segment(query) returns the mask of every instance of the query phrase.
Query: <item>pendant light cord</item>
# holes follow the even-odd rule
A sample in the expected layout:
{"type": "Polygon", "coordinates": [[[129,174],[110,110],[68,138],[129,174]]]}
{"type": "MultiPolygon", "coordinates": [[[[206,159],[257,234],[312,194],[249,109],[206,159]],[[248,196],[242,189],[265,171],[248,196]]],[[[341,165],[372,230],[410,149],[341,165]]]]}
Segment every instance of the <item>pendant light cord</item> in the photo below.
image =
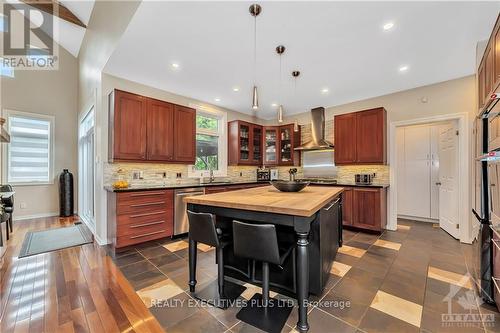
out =
{"type": "Polygon", "coordinates": [[[256,77],[257,59],[257,15],[255,15],[254,18],[254,87],[256,84],[256,77]]]}

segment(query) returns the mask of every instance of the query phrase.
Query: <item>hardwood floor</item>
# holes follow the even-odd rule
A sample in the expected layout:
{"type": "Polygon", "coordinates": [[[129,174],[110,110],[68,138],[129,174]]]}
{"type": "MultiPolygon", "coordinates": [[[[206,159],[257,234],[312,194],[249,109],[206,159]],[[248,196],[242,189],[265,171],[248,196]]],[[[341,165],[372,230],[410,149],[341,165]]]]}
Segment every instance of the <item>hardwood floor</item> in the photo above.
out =
{"type": "Polygon", "coordinates": [[[70,225],[74,224],[75,218],[47,218],[32,220],[14,222],[14,232],[6,247],[0,263],[0,333],[13,332],[164,332],[157,320],[153,317],[129,283],[102,247],[94,243],[20,259],[17,257],[26,232],[70,225]]]}

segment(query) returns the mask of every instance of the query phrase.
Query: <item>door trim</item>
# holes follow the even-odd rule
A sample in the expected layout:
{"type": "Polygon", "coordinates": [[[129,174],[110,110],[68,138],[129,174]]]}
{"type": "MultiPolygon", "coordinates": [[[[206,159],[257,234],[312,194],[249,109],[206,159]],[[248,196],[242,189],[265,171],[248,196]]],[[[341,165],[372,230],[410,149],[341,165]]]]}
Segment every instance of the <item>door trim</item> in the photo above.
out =
{"type": "Polygon", "coordinates": [[[398,127],[428,123],[454,120],[458,121],[459,139],[458,147],[459,151],[458,156],[459,161],[467,161],[467,163],[459,163],[458,181],[459,195],[459,202],[466,202],[466,205],[460,205],[459,216],[460,233],[459,236],[460,241],[466,243],[472,243],[473,236],[471,231],[472,219],[471,210],[472,206],[469,188],[470,178],[470,166],[471,160],[469,143],[471,135],[472,126],[467,113],[456,113],[451,114],[400,121],[394,121],[389,124],[389,158],[390,172],[390,176],[389,199],[387,203],[389,215],[387,229],[392,230],[397,230],[397,171],[395,166],[397,165],[396,146],[396,128],[398,127]]]}

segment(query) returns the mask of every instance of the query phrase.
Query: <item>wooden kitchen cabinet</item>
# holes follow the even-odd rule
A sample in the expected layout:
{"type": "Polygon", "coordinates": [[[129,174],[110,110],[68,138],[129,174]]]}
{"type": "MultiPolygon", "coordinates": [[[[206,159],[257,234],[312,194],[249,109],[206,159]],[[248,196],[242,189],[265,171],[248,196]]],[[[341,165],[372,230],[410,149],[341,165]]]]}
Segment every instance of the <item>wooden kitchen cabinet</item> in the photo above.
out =
{"type": "Polygon", "coordinates": [[[174,107],[175,112],[174,117],[175,124],[174,129],[175,134],[173,138],[174,146],[174,160],[177,162],[181,162],[194,165],[196,157],[196,111],[197,110],[182,106],[176,105],[174,107]]]}
{"type": "Polygon", "coordinates": [[[352,227],[380,232],[386,227],[387,213],[386,189],[380,188],[353,188],[353,220],[352,227]]]}
{"type": "Polygon", "coordinates": [[[262,163],[262,126],[238,120],[228,122],[228,165],[251,165],[260,166],[262,163]]]}
{"type": "Polygon", "coordinates": [[[387,149],[386,110],[381,107],[379,108],[371,109],[347,114],[335,116],[334,121],[335,159],[335,163],[339,165],[360,164],[386,164],[387,160],[387,149]]]}
{"type": "Polygon", "coordinates": [[[342,216],[343,222],[342,220],[343,225],[350,226],[352,226],[354,221],[353,220],[353,190],[350,188],[345,188],[343,193],[342,194],[342,216]]]}
{"type": "Polygon", "coordinates": [[[114,90],[110,95],[109,103],[109,161],[143,161],[177,163],[194,164],[196,156],[196,110],[189,108],[131,93],[118,90],[114,90]]]}
{"type": "Polygon", "coordinates": [[[111,130],[109,132],[109,151],[113,158],[119,160],[130,160],[143,161],[147,159],[147,141],[146,137],[147,129],[147,122],[148,102],[145,97],[117,90],[110,95],[110,120],[109,125],[111,130]]]}
{"type": "Polygon", "coordinates": [[[478,68],[477,75],[477,90],[479,113],[490,97],[491,94],[500,88],[500,15],[498,15],[497,20],[478,68]]]}
{"type": "Polygon", "coordinates": [[[279,126],[279,165],[284,166],[291,166],[295,165],[295,160],[297,153],[294,149],[297,144],[297,138],[300,138],[300,133],[298,136],[294,130],[294,124],[287,125],[279,126]]]}
{"type": "Polygon", "coordinates": [[[336,164],[352,164],[356,163],[356,113],[349,113],[347,114],[339,115],[334,117],[334,138],[335,152],[334,156],[336,164]]]}
{"type": "Polygon", "coordinates": [[[267,166],[271,166],[278,165],[279,157],[279,144],[278,140],[279,136],[279,127],[275,126],[271,127],[263,127],[264,134],[263,135],[263,150],[264,148],[263,157],[263,164],[267,166]]]}
{"type": "Polygon", "coordinates": [[[174,108],[172,104],[158,100],[150,99],[147,118],[147,156],[148,160],[163,161],[172,161],[174,158],[174,144],[172,138],[174,134],[174,108]]]}
{"type": "Polygon", "coordinates": [[[173,232],[173,211],[174,203],[173,190],[148,190],[146,191],[137,191],[113,193],[108,193],[108,233],[115,249],[117,249],[157,239],[171,236],[173,232]]]}

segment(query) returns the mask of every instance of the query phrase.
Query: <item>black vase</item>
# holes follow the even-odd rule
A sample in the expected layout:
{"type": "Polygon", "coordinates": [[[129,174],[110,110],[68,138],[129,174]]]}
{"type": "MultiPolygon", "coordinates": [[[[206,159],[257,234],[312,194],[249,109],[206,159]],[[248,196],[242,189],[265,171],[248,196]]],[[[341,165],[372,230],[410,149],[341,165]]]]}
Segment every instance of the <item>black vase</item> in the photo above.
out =
{"type": "Polygon", "coordinates": [[[69,169],[64,169],[59,178],[59,185],[60,207],[60,217],[68,217],[73,215],[74,207],[74,196],[73,179],[73,175],[67,170],[69,169]]]}

